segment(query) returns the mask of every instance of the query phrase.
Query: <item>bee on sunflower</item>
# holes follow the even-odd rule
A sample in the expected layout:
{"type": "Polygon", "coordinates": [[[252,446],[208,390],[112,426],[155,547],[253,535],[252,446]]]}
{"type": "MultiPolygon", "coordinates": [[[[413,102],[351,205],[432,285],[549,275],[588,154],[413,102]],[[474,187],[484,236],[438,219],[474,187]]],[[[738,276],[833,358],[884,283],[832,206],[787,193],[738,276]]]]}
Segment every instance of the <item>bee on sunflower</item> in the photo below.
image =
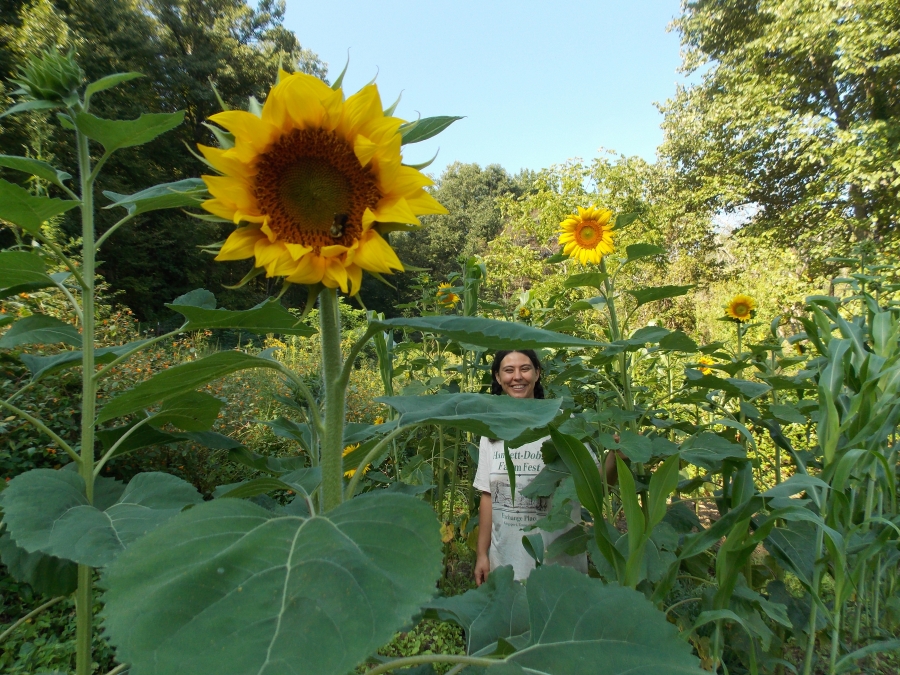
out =
{"type": "Polygon", "coordinates": [[[363,269],[377,275],[403,271],[404,267],[382,233],[399,226],[420,226],[419,215],[448,213],[424,188],[434,183],[417,169],[401,164],[402,119],[385,114],[377,87],[370,84],[346,99],[341,88],[333,89],[314,76],[282,71],[259,113],[231,110],[213,115],[210,120],[231,133],[222,147],[198,146],[208,164],[220,174],[202,176],[212,198],[202,203],[205,210],[238,225],[218,250],[217,261],[250,259],[269,277],[284,277],[288,283],[319,285],[353,295],[359,292],[363,269]]]}

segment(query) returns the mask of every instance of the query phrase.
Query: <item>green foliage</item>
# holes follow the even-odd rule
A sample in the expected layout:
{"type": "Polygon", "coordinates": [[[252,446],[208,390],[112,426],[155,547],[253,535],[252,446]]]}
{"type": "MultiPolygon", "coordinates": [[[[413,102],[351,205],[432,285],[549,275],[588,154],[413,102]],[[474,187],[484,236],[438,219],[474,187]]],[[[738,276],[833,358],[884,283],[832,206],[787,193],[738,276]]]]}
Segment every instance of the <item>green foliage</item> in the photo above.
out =
{"type": "Polygon", "coordinates": [[[858,2],[851,11],[839,3],[720,2],[690,4],[675,24],[682,37],[685,71],[705,71],[700,83],[685,88],[663,106],[666,139],[661,149],[663,156],[677,168],[692,203],[738,213],[744,209],[754,232],[770,231],[785,246],[800,246],[806,257],[818,262],[830,255],[848,253],[853,242],[871,238],[894,248],[890,224],[898,211],[896,155],[900,101],[892,82],[896,80],[899,18],[895,6],[875,1],[858,2]]]}
{"type": "Polygon", "coordinates": [[[276,513],[237,499],[217,500],[189,510],[133,547],[109,570],[105,612],[107,629],[120,657],[140,673],[169,672],[187,665],[196,672],[244,673],[249,668],[297,669],[310,673],[342,675],[383,644],[406,623],[431,594],[439,571],[440,557],[437,524],[430,507],[414,498],[381,493],[361,496],[334,509],[328,515],[309,518],[276,513]],[[198,651],[189,647],[199,641],[214,648],[198,651]]]}

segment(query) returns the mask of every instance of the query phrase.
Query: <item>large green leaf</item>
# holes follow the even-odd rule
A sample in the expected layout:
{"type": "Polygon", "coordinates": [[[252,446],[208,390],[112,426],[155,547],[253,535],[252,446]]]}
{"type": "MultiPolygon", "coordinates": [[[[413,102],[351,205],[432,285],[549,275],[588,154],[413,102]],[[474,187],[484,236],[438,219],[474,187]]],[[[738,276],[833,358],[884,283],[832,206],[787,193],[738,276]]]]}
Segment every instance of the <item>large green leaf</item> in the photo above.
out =
{"type": "Polygon", "coordinates": [[[529,613],[529,637],[519,649],[504,659],[501,666],[492,666],[487,670],[492,675],[511,665],[519,666],[524,672],[545,675],[634,675],[638,674],[703,675],[689,644],[680,638],[678,631],[642,593],[586,576],[570,568],[550,565],[538,568],[531,573],[526,588],[529,613]]]}
{"type": "Polygon", "coordinates": [[[438,333],[457,341],[488,349],[538,349],[548,347],[585,347],[598,346],[599,343],[562,334],[531,327],[524,324],[473,317],[451,316],[431,316],[423,317],[397,318],[370,322],[370,326],[385,331],[401,329],[438,333]]]}
{"type": "Polygon", "coordinates": [[[345,675],[405,626],[432,595],[442,565],[438,522],[430,506],[416,498],[379,491],[349,500],[323,516],[280,515],[240,499],[218,499],[192,508],[135,543],[111,565],[106,576],[105,621],[108,636],[122,662],[131,664],[132,675],[169,675],[180,672],[195,675],[243,675],[254,672],[269,675],[345,675]]]}
{"type": "Polygon", "coordinates": [[[640,306],[655,301],[681,296],[687,294],[695,285],[678,286],[674,285],[655,287],[626,291],[637,300],[637,305],[640,306]]]}
{"type": "Polygon", "coordinates": [[[53,279],[46,274],[43,260],[38,254],[21,251],[1,251],[0,256],[0,298],[56,285],[53,279]]]}
{"type": "Polygon", "coordinates": [[[117,149],[141,145],[178,126],[184,120],[184,111],[173,113],[161,113],[143,114],[135,120],[107,120],[82,112],[76,115],[74,121],[79,131],[104,146],[107,153],[111,153],[117,149]]]}
{"type": "Polygon", "coordinates": [[[566,288],[591,287],[596,288],[601,292],[605,290],[604,283],[608,276],[604,273],[600,272],[590,272],[586,273],[574,274],[566,278],[563,285],[566,288]]]}
{"type": "Polygon", "coordinates": [[[517,399],[505,396],[495,396],[480,394],[460,393],[425,396],[405,396],[381,397],[374,400],[393,407],[400,415],[398,422],[400,427],[422,424],[441,424],[482,436],[511,441],[526,431],[543,427],[551,422],[559,410],[561,399],[517,399]]]}
{"type": "Polygon", "coordinates": [[[165,400],[159,412],[149,422],[155,426],[170,424],[183,431],[201,432],[208,431],[216,420],[219,412],[224,404],[222,400],[205,392],[191,391],[165,400]]]}
{"type": "Polygon", "coordinates": [[[656,245],[647,243],[637,243],[626,247],[627,262],[629,262],[646,257],[654,256],[663,254],[667,251],[665,249],[656,245]]]}
{"type": "MultiPolygon", "coordinates": [[[[116,457],[142,448],[186,442],[194,443],[208,448],[220,450],[234,450],[244,447],[241,443],[226,436],[211,431],[191,432],[165,432],[148,425],[144,424],[129,435],[116,449],[111,457],[116,457]]],[[[133,428],[136,423],[125,425],[109,429],[98,430],[95,434],[106,452],[123,436],[133,428]]]]}
{"type": "Polygon", "coordinates": [[[167,400],[196,389],[214,380],[240,370],[254,368],[268,368],[277,369],[280,365],[271,359],[235,351],[228,351],[215,353],[199,360],[186,363],[164,370],[110,401],[100,412],[97,421],[100,423],[144,409],[158,402],[167,400]]]}
{"type": "Polygon", "coordinates": [[[436,116],[434,117],[424,118],[402,125],[399,129],[402,136],[402,145],[420,142],[436,136],[449,126],[454,122],[464,118],[457,116],[436,116]]]}
{"type": "Polygon", "coordinates": [[[101,78],[91,83],[86,87],[85,94],[85,103],[88,103],[90,99],[93,95],[127,81],[138,78],[143,77],[142,73],[134,72],[126,72],[112,74],[101,78]]]}
{"type": "MultiPolygon", "coordinates": [[[[51,356],[35,356],[23,353],[19,357],[32,374],[32,379],[36,381],[47,375],[69,367],[80,365],[84,354],[79,350],[61,352],[51,356]]],[[[100,364],[108,363],[137,347],[147,342],[147,340],[141,340],[127,344],[97,349],[94,353],[95,363],[100,364]]]]}
{"type": "Polygon", "coordinates": [[[95,495],[95,506],[87,500],[83,478],[75,472],[36,469],[17,476],[0,495],[0,499],[9,533],[17,545],[29,552],[41,551],[46,554],[94,567],[105,566],[134,541],[180,512],[185,505],[201,503],[202,497],[193,486],[174,476],[158,472],[137,474],[111,505],[105,505],[95,495]]]}
{"type": "Polygon", "coordinates": [[[303,323],[288,311],[276,300],[267,300],[248,310],[238,311],[222,309],[215,309],[215,296],[204,289],[198,289],[177,299],[166,306],[184,316],[187,321],[184,329],[189,330],[230,328],[244,330],[260,334],[277,333],[288,335],[310,336],[316,333],[315,329],[303,323]]]}
{"type": "Polygon", "coordinates": [[[0,339],[0,348],[12,348],[25,344],[53,344],[62,342],[77,347],[81,347],[81,335],[75,327],[50,316],[38,314],[19,319],[0,339]]]}
{"type": "Polygon", "coordinates": [[[813,575],[816,559],[816,527],[813,523],[802,521],[795,521],[786,523],[786,527],[774,527],[765,540],[765,547],[785,568],[791,570],[806,588],[812,588],[813,575]]]}
{"type": "Polygon", "coordinates": [[[743,446],[732,442],[708,430],[686,440],[680,447],[680,457],[687,462],[712,470],[725,459],[741,459],[746,457],[746,450],[743,446]]]}
{"type": "Polygon", "coordinates": [[[68,560],[64,560],[39,552],[29,553],[15,543],[5,530],[0,537],[0,560],[7,568],[9,575],[18,582],[27,583],[38,593],[50,596],[69,595],[77,588],[77,565],[68,560]]]}
{"type": "Polygon", "coordinates": [[[44,222],[79,205],[77,201],[35,196],[23,188],[0,178],[0,219],[11,222],[34,234],[39,234],[44,222]]]}
{"type": "Polygon", "coordinates": [[[677,351],[685,353],[692,353],[698,351],[698,346],[694,340],[681,330],[676,330],[662,338],[659,342],[660,348],[666,350],[677,351]]]}
{"type": "Polygon", "coordinates": [[[125,208],[129,215],[136,215],[156,210],[172,208],[197,206],[206,194],[206,187],[201,179],[191,178],[157,185],[130,195],[124,195],[109,191],[102,193],[113,202],[103,208],[108,209],[120,207],[125,208]]]}
{"type": "Polygon", "coordinates": [[[5,155],[0,155],[0,167],[5,167],[30,174],[64,188],[64,181],[71,179],[71,174],[56,169],[48,163],[31,158],[5,155]]]}
{"type": "Polygon", "coordinates": [[[528,630],[528,608],[524,586],[515,580],[512,566],[503,566],[491,571],[486,582],[479,587],[457,596],[432,600],[423,606],[427,617],[455,623],[465,630],[468,655],[477,652],[498,640],[520,635],[528,630]]]}

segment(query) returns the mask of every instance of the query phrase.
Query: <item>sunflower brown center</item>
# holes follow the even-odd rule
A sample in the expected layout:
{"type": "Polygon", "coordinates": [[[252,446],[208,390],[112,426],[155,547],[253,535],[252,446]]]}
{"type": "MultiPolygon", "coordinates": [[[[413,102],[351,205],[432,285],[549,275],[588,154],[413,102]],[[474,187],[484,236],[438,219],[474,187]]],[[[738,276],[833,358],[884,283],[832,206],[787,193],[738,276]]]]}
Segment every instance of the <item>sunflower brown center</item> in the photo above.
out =
{"type": "Polygon", "coordinates": [[[739,303],[734,306],[734,313],[738,316],[744,316],[749,313],[749,309],[747,305],[742,303],[739,303]]]}
{"type": "Polygon", "coordinates": [[[366,207],[374,209],[382,196],[370,168],[361,166],[350,144],[332,132],[321,129],[293,130],[274,142],[259,158],[255,194],[262,213],[269,217],[268,224],[279,239],[285,242],[317,247],[337,244],[349,246],[362,234],[362,218],[366,207]]]}
{"type": "Polygon", "coordinates": [[[584,223],[577,227],[575,232],[577,243],[584,248],[594,248],[597,243],[597,231],[593,223],[584,223]]]}

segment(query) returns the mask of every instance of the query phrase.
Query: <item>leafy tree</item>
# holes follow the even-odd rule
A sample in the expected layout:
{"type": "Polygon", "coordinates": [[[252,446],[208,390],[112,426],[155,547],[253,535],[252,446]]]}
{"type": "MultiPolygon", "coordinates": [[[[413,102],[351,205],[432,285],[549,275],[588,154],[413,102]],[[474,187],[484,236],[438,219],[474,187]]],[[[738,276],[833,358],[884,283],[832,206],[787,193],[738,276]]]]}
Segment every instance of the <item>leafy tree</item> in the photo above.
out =
{"type": "Polygon", "coordinates": [[[900,90],[895,86],[900,72],[900,5],[874,0],[855,2],[796,0],[701,0],[685,4],[684,14],[674,24],[682,36],[685,72],[702,74],[700,83],[682,89],[664,105],[666,138],[660,152],[676,167],[682,193],[693,203],[743,214],[754,232],[773,230],[776,242],[799,244],[805,252],[819,257],[847,250],[854,240],[873,238],[887,246],[893,239],[898,208],[900,132],[900,90]]]}
{"type": "Polygon", "coordinates": [[[526,190],[529,179],[528,173],[513,177],[499,165],[493,164],[482,169],[479,165],[455,162],[448,166],[437,181],[433,193],[436,199],[448,209],[449,214],[422,217],[424,229],[410,234],[395,235],[392,240],[402,261],[415,266],[429,268],[436,278],[446,278],[449,273],[459,271],[459,261],[484,251],[488,243],[501,232],[503,223],[499,199],[508,196],[519,196],[526,190]]]}

